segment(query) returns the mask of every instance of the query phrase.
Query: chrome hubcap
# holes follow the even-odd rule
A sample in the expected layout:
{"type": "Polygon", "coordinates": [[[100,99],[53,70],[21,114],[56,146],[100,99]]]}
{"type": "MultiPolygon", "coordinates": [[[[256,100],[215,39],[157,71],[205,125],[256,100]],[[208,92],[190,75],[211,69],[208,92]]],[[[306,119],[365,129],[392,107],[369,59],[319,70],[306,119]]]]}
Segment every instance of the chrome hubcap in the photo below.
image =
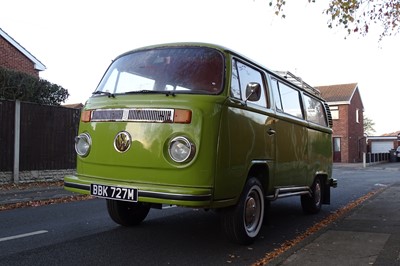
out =
{"type": "Polygon", "coordinates": [[[315,187],[315,192],[314,190],[315,195],[314,193],[315,203],[317,205],[319,205],[321,200],[321,186],[319,182],[316,182],[315,187]]]}

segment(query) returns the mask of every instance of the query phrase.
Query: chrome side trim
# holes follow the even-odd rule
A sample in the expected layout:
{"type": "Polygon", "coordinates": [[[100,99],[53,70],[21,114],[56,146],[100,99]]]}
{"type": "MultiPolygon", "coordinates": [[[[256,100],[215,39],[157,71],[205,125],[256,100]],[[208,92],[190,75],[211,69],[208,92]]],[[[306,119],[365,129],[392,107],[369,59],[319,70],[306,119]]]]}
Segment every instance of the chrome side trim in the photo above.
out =
{"type": "Polygon", "coordinates": [[[253,165],[256,164],[267,164],[268,160],[252,160],[251,164],[253,165]]]}
{"type": "Polygon", "coordinates": [[[267,196],[267,200],[268,199],[271,201],[273,201],[279,198],[283,198],[287,197],[303,195],[307,195],[307,194],[311,196],[311,191],[309,187],[305,186],[301,187],[290,187],[276,188],[275,191],[274,195],[271,195],[267,196]]]}

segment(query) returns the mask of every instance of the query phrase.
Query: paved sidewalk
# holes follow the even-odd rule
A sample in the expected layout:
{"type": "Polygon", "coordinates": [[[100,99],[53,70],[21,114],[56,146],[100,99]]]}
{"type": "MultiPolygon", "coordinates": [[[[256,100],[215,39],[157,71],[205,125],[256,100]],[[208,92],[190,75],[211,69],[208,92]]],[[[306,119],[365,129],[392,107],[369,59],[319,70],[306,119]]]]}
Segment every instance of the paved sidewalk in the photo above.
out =
{"type": "MultiPolygon", "coordinates": [[[[399,172],[399,182],[392,185],[379,192],[348,213],[337,221],[331,224],[326,228],[316,233],[292,248],[269,263],[268,265],[288,265],[311,266],[316,265],[331,266],[337,266],[380,265],[385,266],[400,265],[400,163],[379,163],[381,164],[368,165],[367,169],[379,169],[390,171],[399,172]]],[[[334,168],[348,168],[359,169],[364,168],[362,164],[334,164],[334,168]]]]}
{"type": "Polygon", "coordinates": [[[74,195],[71,192],[64,190],[62,186],[50,186],[46,187],[35,187],[24,189],[19,189],[4,190],[4,191],[0,189],[0,205],[1,205],[26,202],[53,199],[68,197],[74,195]]]}
{"type": "Polygon", "coordinates": [[[344,266],[349,265],[380,265],[384,266],[395,265],[400,265],[400,182],[387,188],[381,192],[367,200],[348,214],[347,216],[332,224],[326,229],[313,235],[307,240],[294,247],[270,263],[269,265],[299,265],[303,266],[314,265],[335,266],[339,265],[344,266]]]}

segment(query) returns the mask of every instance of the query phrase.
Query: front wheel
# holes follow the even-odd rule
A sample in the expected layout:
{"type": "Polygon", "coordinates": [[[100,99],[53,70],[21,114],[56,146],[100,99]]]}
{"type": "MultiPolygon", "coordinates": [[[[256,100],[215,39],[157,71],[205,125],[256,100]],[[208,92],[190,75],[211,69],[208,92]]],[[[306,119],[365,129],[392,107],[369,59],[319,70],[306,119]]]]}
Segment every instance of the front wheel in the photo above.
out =
{"type": "Polygon", "coordinates": [[[301,203],[303,211],[308,214],[314,214],[318,213],[321,209],[322,203],[322,190],[323,192],[321,178],[317,177],[316,178],[311,188],[311,196],[309,195],[302,195],[301,198],[301,203]]]}
{"type": "Polygon", "coordinates": [[[137,202],[132,202],[112,200],[107,199],[107,208],[109,215],[113,221],[121,225],[126,226],[134,226],[139,224],[145,219],[149,212],[150,208],[148,204],[137,202]]]}
{"type": "Polygon", "coordinates": [[[246,183],[238,203],[235,206],[226,208],[221,211],[221,221],[222,229],[230,240],[237,243],[245,245],[253,243],[260,231],[263,221],[265,204],[264,201],[264,195],[262,186],[256,178],[250,178],[246,183]]]}

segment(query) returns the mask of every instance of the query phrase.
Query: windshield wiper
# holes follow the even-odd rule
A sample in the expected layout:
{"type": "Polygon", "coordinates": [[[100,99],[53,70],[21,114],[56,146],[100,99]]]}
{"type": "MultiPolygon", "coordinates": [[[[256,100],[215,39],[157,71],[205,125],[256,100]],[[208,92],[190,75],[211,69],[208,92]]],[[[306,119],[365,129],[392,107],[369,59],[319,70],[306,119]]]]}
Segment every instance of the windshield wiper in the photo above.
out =
{"type": "Polygon", "coordinates": [[[174,97],[176,96],[175,93],[174,93],[170,91],[164,91],[148,90],[141,90],[137,91],[129,91],[124,93],[127,94],[139,94],[143,93],[145,94],[147,93],[152,94],[150,93],[159,94],[165,94],[166,96],[170,96],[170,95],[174,97]]]}
{"type": "Polygon", "coordinates": [[[91,94],[95,95],[102,94],[107,95],[110,99],[110,97],[115,98],[115,95],[112,93],[105,91],[107,92],[101,91],[96,91],[91,94]]]}

